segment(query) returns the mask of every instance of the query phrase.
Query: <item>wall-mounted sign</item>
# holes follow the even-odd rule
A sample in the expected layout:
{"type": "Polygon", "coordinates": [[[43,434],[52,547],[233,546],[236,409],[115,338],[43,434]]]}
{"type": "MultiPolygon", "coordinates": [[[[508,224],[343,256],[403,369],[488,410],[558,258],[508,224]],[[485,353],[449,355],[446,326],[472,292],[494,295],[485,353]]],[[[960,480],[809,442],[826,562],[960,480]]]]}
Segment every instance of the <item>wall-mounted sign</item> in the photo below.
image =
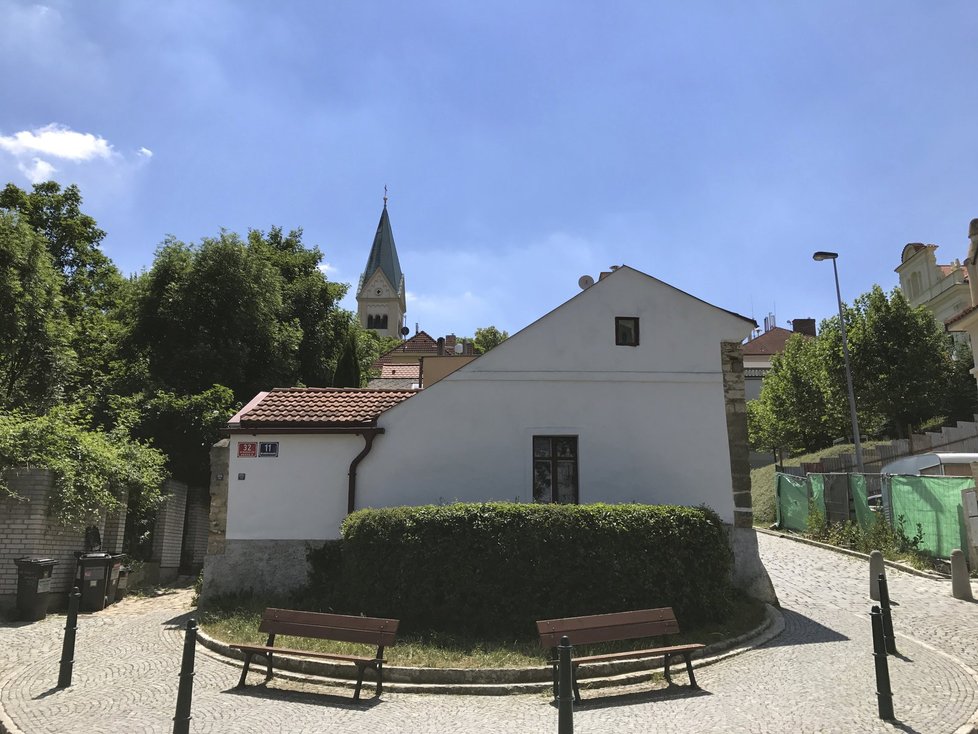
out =
{"type": "Polygon", "coordinates": [[[238,458],[253,458],[258,456],[258,442],[238,442],[237,455],[238,458]]]}
{"type": "Polygon", "coordinates": [[[258,455],[261,457],[279,457],[279,442],[259,442],[258,455]]]}

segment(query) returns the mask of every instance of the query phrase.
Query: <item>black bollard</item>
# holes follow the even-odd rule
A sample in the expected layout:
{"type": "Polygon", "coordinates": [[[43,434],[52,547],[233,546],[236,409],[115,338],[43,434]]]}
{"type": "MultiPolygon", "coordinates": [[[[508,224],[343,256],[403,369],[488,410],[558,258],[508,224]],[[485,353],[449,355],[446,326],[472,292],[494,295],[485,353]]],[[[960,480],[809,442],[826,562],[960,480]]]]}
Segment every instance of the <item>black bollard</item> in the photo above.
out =
{"type": "Polygon", "coordinates": [[[891,609],[887,581],[885,575],[881,573],[878,578],[882,626],[886,652],[891,655],[897,655],[897,650],[895,644],[895,639],[891,613],[891,609]]]}
{"type": "Polygon", "coordinates": [[[197,622],[191,618],[187,623],[184,648],[179,680],[179,684],[173,730],[173,734],[189,734],[193,686],[195,649],[197,634],[197,622]]]}
{"type": "Polygon", "coordinates": [[[879,715],[879,719],[890,720],[894,719],[893,702],[889,676],[887,656],[885,645],[880,607],[874,605],[870,613],[872,625],[873,641],[879,715]]]}
{"type": "Polygon", "coordinates": [[[573,649],[566,634],[562,639],[558,647],[559,673],[558,700],[558,734],[573,734],[573,702],[574,704],[571,653],[573,649]]]}
{"type": "Polygon", "coordinates": [[[57,688],[66,688],[71,686],[74,657],[74,652],[77,629],[77,619],[81,595],[78,587],[73,587],[69,597],[64,639],[57,688]]]}

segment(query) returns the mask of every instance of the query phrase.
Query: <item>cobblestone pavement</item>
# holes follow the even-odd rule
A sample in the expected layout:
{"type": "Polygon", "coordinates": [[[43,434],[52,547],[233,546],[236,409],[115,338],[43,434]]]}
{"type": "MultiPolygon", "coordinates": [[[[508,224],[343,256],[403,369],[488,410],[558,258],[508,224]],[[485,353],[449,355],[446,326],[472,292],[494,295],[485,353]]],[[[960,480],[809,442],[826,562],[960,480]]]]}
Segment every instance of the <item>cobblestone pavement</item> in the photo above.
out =
{"type": "MultiPolygon", "coordinates": [[[[863,561],[785,539],[761,535],[758,542],[784,607],[785,631],[767,645],[696,671],[703,691],[631,689],[595,691],[575,713],[575,732],[918,732],[922,734],[953,732],[968,722],[978,708],[978,679],[969,666],[978,667],[978,605],[951,599],[949,583],[888,571],[899,647],[906,659],[890,658],[897,723],[893,725],[878,721],[868,613],[868,565],[863,561]]],[[[72,687],[55,691],[64,616],[50,616],[43,623],[0,625],[0,703],[12,734],[167,733],[171,731],[189,592],[181,591],[154,598],[128,599],[98,614],[81,616],[72,687]]],[[[556,731],[557,713],[545,694],[496,697],[387,693],[380,700],[352,706],[349,692],[285,680],[274,680],[271,688],[234,689],[239,669],[198,647],[191,731],[200,733],[303,732],[534,733],[556,731]]]]}

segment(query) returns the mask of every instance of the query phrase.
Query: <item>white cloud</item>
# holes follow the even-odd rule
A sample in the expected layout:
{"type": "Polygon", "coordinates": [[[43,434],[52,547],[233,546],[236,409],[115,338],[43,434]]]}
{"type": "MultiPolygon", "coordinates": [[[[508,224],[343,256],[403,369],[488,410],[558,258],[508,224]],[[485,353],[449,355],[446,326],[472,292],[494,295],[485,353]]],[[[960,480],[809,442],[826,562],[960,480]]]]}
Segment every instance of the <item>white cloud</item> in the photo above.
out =
{"type": "Polygon", "coordinates": [[[112,146],[103,138],[90,133],[76,132],[65,126],[53,123],[32,131],[21,131],[9,136],[0,135],[0,148],[18,157],[41,154],[72,161],[86,161],[98,158],[110,158],[113,154],[112,146]]]}
{"type": "Polygon", "coordinates": [[[323,260],[317,268],[324,274],[328,275],[337,273],[338,269],[332,264],[323,260]]]}
{"type": "Polygon", "coordinates": [[[58,170],[53,165],[42,159],[36,157],[32,159],[30,164],[23,162],[18,162],[18,169],[33,183],[38,183],[50,179],[52,174],[58,170]]]}
{"type": "Polygon", "coordinates": [[[141,157],[148,158],[152,158],[154,154],[151,150],[145,147],[141,147],[138,149],[138,153],[141,157]]]}

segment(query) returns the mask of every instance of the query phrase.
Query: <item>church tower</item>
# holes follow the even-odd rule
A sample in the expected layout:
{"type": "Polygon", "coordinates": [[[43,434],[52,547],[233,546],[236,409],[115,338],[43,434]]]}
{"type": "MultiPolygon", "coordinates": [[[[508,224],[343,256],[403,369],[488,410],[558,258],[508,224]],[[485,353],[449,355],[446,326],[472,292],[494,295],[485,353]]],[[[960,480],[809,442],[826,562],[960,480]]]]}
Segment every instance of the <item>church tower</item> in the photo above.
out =
{"type": "Polygon", "coordinates": [[[400,267],[387,211],[387,198],[385,194],[383,209],[365,269],[360,279],[357,295],[358,315],[362,328],[374,330],[381,336],[400,336],[406,310],[405,283],[400,267]]]}

